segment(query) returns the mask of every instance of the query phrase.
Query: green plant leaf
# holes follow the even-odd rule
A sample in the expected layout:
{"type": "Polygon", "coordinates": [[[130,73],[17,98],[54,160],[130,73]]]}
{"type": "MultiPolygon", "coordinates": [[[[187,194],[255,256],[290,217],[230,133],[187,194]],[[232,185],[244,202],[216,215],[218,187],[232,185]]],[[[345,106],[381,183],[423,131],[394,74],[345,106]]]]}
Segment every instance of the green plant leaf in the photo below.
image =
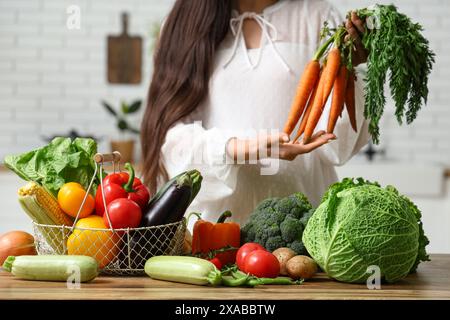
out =
{"type": "Polygon", "coordinates": [[[123,114],[128,114],[129,112],[129,105],[125,102],[121,102],[121,109],[123,114]]]}
{"type": "Polygon", "coordinates": [[[128,108],[128,112],[126,113],[132,114],[130,113],[134,113],[140,110],[142,103],[142,101],[141,100],[137,100],[133,102],[132,102],[130,106],[128,108]]]}
{"type": "Polygon", "coordinates": [[[119,119],[117,123],[117,125],[119,129],[119,130],[123,131],[128,130],[128,123],[123,119],[119,119]]]}
{"type": "Polygon", "coordinates": [[[140,134],[140,131],[138,129],[131,127],[128,126],[127,130],[131,132],[136,134],[140,134]]]}
{"type": "Polygon", "coordinates": [[[111,115],[116,116],[117,116],[117,112],[114,110],[112,106],[105,101],[101,100],[103,101],[101,102],[104,107],[111,115]]]}

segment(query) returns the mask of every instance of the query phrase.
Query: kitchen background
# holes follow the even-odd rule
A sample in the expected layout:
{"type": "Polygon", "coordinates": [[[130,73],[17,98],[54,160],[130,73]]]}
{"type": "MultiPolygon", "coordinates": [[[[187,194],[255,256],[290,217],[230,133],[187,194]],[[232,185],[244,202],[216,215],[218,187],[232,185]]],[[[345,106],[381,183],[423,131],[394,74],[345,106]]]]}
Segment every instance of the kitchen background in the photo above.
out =
{"type": "MultiPolygon", "coordinates": [[[[46,139],[55,135],[65,135],[74,130],[81,135],[92,135],[99,138],[99,151],[108,151],[110,140],[121,138],[113,119],[100,104],[102,98],[117,107],[123,101],[145,100],[151,72],[151,54],[155,31],[172,6],[173,0],[0,0],[0,160],[7,154],[24,152],[44,144],[46,139]],[[107,80],[107,35],[120,35],[121,29],[120,14],[124,11],[129,13],[129,34],[143,37],[142,54],[142,81],[136,85],[109,84],[107,80]],[[81,10],[81,26],[79,30],[66,28],[67,8],[71,5],[77,5],[81,10]]],[[[383,120],[381,142],[375,149],[374,160],[369,163],[366,151],[338,170],[340,176],[361,176],[378,181],[383,184],[391,183],[404,193],[411,197],[422,210],[425,230],[431,239],[429,251],[450,253],[450,108],[450,44],[448,32],[450,25],[450,2],[445,0],[391,0],[376,3],[394,3],[402,11],[424,26],[424,32],[436,54],[436,63],[429,82],[429,97],[428,106],[420,112],[416,121],[410,126],[398,126],[388,109],[383,120]]],[[[0,232],[14,229],[31,230],[30,222],[19,206],[15,198],[16,189],[24,183],[3,168],[0,172],[0,194],[2,206],[0,213],[0,232]]],[[[372,4],[376,1],[332,0],[333,4],[344,14],[348,10],[372,4]]],[[[130,122],[139,125],[142,110],[131,116],[130,122]]],[[[128,134],[127,138],[137,139],[136,135],[128,134]]],[[[134,158],[139,159],[139,153],[136,149],[134,158]]]]}

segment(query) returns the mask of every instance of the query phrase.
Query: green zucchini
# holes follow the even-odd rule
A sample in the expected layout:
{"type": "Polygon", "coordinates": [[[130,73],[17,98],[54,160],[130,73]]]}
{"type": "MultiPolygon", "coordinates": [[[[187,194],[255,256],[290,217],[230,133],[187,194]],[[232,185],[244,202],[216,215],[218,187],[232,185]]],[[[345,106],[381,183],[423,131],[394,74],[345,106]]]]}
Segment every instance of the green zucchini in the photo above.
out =
{"type": "Polygon", "coordinates": [[[144,270],[147,275],[154,279],[200,285],[206,285],[210,284],[215,286],[221,284],[221,272],[209,261],[195,257],[183,256],[155,256],[147,260],[144,270]]]}
{"type": "Polygon", "coordinates": [[[99,270],[97,261],[93,257],[78,255],[45,255],[29,256],[25,255],[23,256],[9,256],[5,261],[3,265],[3,270],[10,272],[15,276],[19,278],[29,280],[52,281],[66,281],[71,276],[76,274],[77,268],[79,271],[80,282],[86,282],[95,278],[98,274],[99,270]]]}

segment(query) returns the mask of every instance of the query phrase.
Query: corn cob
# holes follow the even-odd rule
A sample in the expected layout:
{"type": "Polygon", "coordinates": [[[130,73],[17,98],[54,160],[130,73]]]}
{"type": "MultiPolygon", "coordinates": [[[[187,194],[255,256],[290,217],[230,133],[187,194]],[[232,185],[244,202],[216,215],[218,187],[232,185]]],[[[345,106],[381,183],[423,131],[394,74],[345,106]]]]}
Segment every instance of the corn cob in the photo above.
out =
{"type": "MultiPolygon", "coordinates": [[[[41,186],[34,182],[30,182],[18,190],[19,202],[23,209],[35,223],[56,226],[61,225],[72,226],[73,220],[64,213],[59,206],[56,199],[41,186]]],[[[59,254],[64,254],[66,250],[65,245],[65,239],[67,236],[68,230],[63,230],[63,228],[37,227],[44,237],[49,245],[59,254]]]]}

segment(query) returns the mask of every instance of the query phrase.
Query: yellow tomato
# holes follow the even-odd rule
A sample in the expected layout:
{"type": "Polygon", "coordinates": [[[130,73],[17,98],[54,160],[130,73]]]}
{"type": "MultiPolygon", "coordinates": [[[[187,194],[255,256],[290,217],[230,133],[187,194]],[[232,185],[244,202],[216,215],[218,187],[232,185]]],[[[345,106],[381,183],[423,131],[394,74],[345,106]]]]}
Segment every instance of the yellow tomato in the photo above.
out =
{"type": "MultiPolygon", "coordinates": [[[[86,194],[86,192],[83,187],[80,183],[70,182],[63,185],[60,189],[58,193],[58,203],[62,210],[67,214],[75,218],[86,194]]],[[[86,200],[80,213],[79,218],[83,218],[86,217],[92,213],[95,207],[95,201],[93,196],[89,194],[86,200]]]]}
{"type": "Polygon", "coordinates": [[[119,250],[119,245],[120,237],[111,231],[101,230],[89,230],[77,229],[80,228],[108,229],[105,225],[102,217],[94,215],[79,220],[76,224],[74,231],[69,237],[67,243],[68,255],[85,255],[90,256],[97,260],[100,268],[103,268],[113,261],[118,256],[119,250]]]}

